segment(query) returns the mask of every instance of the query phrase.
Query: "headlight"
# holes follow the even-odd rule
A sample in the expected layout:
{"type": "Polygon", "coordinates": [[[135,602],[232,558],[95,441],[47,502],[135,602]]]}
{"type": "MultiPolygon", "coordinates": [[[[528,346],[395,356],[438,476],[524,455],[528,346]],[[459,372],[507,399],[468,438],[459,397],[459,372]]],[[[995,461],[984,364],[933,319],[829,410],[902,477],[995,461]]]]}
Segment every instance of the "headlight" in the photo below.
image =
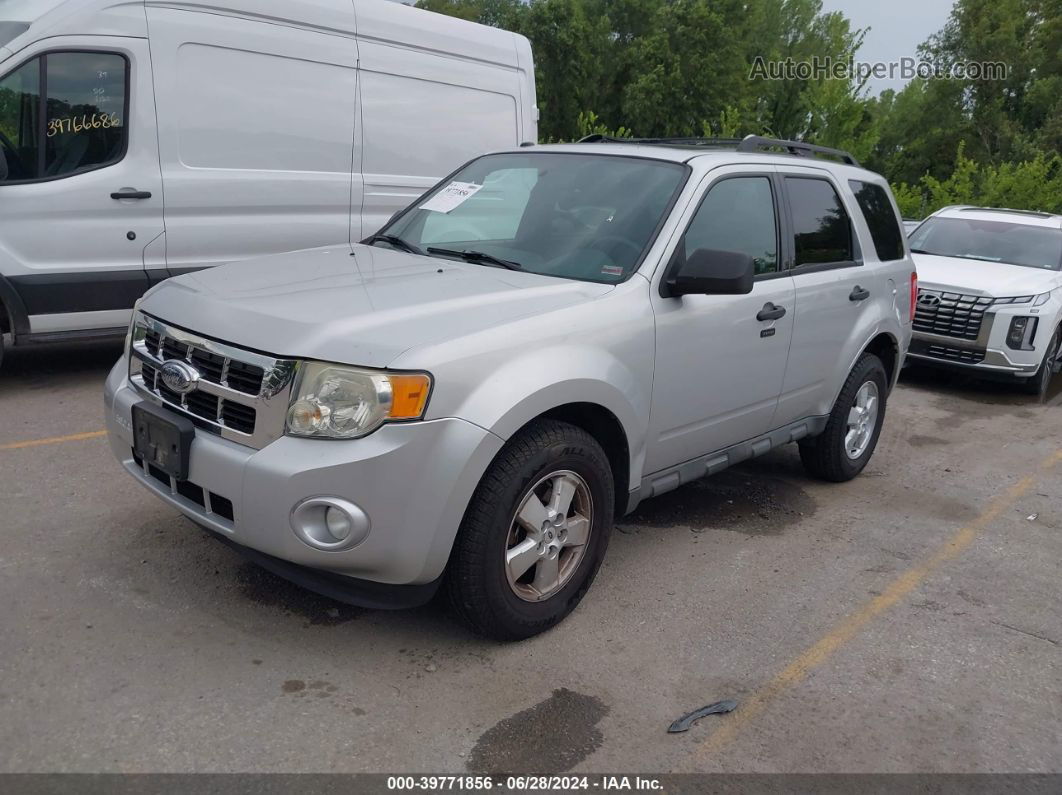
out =
{"type": "Polygon", "coordinates": [[[431,377],[425,373],[392,374],[318,362],[304,362],[300,367],[298,381],[287,413],[286,432],[291,436],[347,439],[363,436],[375,430],[387,421],[420,419],[423,415],[431,388],[431,377]]]}
{"type": "Polygon", "coordinates": [[[1045,304],[1050,300],[1051,296],[1051,292],[1048,292],[1035,296],[1033,302],[1033,306],[1041,306],[1045,304]]]}

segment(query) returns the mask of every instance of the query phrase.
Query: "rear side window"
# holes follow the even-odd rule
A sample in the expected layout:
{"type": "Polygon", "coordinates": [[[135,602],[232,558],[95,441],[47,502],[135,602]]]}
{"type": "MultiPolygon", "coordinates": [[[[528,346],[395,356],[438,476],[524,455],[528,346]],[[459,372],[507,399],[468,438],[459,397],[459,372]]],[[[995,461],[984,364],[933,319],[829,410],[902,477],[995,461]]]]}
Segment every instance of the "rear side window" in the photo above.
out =
{"type": "Polygon", "coordinates": [[[109,165],[122,159],[128,142],[126,129],[128,66],[124,57],[111,53],[81,52],[56,52],[41,56],[20,66],[0,80],[0,183],[20,182],[57,178],[109,165]]]}
{"type": "Polygon", "coordinates": [[[795,267],[852,262],[854,258],[850,219],[833,185],[825,180],[813,178],[786,177],[793,224],[795,252],[795,267]]]}
{"type": "Polygon", "coordinates": [[[852,179],[849,184],[856,198],[857,202],[869,228],[878,259],[882,261],[898,260],[904,258],[903,233],[887,192],[882,186],[852,179]]]}

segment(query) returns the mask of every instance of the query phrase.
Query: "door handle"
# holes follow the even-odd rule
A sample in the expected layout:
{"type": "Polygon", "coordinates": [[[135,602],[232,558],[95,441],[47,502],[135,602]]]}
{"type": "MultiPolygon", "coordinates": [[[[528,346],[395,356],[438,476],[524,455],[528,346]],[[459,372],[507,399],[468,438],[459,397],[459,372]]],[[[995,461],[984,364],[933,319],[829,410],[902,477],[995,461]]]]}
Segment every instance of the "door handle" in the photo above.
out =
{"type": "Polygon", "coordinates": [[[774,304],[768,301],[756,316],[758,321],[763,321],[778,320],[785,316],[786,312],[785,308],[774,304]]]}
{"type": "Polygon", "coordinates": [[[132,199],[140,200],[141,199],[149,199],[152,197],[152,193],[147,191],[126,190],[115,192],[111,192],[110,197],[115,200],[132,199]]]}
{"type": "Polygon", "coordinates": [[[863,301],[870,297],[870,292],[857,284],[849,295],[849,300],[855,302],[863,301]]]}

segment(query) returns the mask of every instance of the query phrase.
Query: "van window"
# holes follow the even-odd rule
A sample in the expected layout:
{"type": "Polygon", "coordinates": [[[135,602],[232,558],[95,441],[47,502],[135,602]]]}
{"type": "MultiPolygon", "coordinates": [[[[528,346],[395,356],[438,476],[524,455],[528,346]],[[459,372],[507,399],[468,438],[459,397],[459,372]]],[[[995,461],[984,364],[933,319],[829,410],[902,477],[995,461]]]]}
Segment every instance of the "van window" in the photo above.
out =
{"type": "Polygon", "coordinates": [[[853,192],[869,228],[878,258],[881,262],[897,260],[904,258],[903,233],[887,192],[882,186],[871,183],[854,180],[850,180],[849,185],[853,192]]]}
{"type": "Polygon", "coordinates": [[[57,52],[47,54],[26,63],[0,80],[0,142],[5,162],[0,162],[0,182],[18,182],[57,178],[112,164],[124,156],[127,141],[126,128],[128,66],[125,58],[117,54],[88,52],[57,52]],[[45,101],[41,102],[42,85],[47,87],[45,101]]]}
{"type": "Polygon", "coordinates": [[[0,182],[30,180],[36,178],[39,168],[40,142],[40,83],[39,60],[35,59],[20,67],[0,80],[0,153],[0,182]]]}
{"type": "Polygon", "coordinates": [[[795,248],[795,267],[832,263],[850,262],[854,260],[851,225],[849,217],[835,189],[829,181],[813,178],[786,177],[793,225],[795,248]]]}
{"type": "Polygon", "coordinates": [[[754,261],[756,275],[775,272],[778,268],[775,209],[770,181],[767,177],[726,178],[710,188],[683,238],[687,256],[699,248],[739,252],[749,255],[754,261]]]}

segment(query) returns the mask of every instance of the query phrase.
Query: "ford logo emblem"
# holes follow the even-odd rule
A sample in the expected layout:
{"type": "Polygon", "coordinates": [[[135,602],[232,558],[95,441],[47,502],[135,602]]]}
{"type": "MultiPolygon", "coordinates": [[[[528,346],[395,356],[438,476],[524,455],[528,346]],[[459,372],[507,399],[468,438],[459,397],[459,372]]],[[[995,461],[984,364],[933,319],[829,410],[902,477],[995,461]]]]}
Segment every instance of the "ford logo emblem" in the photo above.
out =
{"type": "Polygon", "coordinates": [[[188,363],[177,360],[169,360],[164,363],[160,371],[160,377],[165,387],[178,394],[186,394],[195,389],[200,377],[200,373],[188,363]]]}

